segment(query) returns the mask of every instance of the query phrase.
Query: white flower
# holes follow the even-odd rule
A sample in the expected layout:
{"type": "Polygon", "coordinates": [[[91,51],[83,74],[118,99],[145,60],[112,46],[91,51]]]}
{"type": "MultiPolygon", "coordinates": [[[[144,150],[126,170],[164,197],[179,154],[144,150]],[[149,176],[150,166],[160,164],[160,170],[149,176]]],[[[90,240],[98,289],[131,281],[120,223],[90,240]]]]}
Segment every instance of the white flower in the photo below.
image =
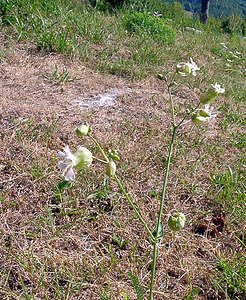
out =
{"type": "Polygon", "coordinates": [[[237,55],[241,55],[243,54],[237,51],[234,53],[237,55]]]}
{"type": "Polygon", "coordinates": [[[210,103],[215,100],[218,95],[224,93],[225,91],[225,89],[221,87],[222,86],[216,83],[215,84],[211,84],[211,88],[210,88],[204,93],[200,96],[200,102],[204,104],[206,104],[210,103]]]}
{"type": "Polygon", "coordinates": [[[194,59],[190,58],[190,61],[186,63],[187,62],[180,62],[177,66],[178,73],[182,76],[186,76],[192,74],[194,76],[196,76],[196,71],[200,70],[200,69],[197,65],[193,60],[194,59]]]}
{"type": "Polygon", "coordinates": [[[219,43],[223,48],[227,49],[227,47],[225,43],[219,43]]]}
{"type": "Polygon", "coordinates": [[[88,149],[84,147],[80,147],[74,155],[70,150],[68,146],[63,147],[63,151],[59,151],[58,153],[58,157],[62,159],[62,160],[58,162],[57,167],[61,170],[63,171],[62,174],[66,181],[74,181],[75,179],[75,169],[81,170],[90,166],[92,162],[92,154],[88,149]]]}
{"type": "Polygon", "coordinates": [[[223,94],[225,91],[225,89],[220,86],[222,85],[217,84],[216,82],[215,84],[211,84],[212,87],[217,94],[223,94]]]}
{"type": "Polygon", "coordinates": [[[157,11],[155,11],[154,14],[155,17],[162,17],[162,14],[157,11]]]}
{"type": "Polygon", "coordinates": [[[76,156],[72,153],[71,152],[68,146],[63,147],[63,151],[59,151],[58,153],[58,157],[62,159],[62,161],[59,161],[57,165],[58,168],[63,171],[62,175],[65,179],[67,181],[74,181],[75,179],[75,173],[73,168],[76,166],[77,162],[76,156]]]}
{"type": "Polygon", "coordinates": [[[213,107],[209,107],[211,106],[208,104],[206,104],[204,108],[205,109],[199,109],[193,114],[191,119],[194,124],[201,124],[211,119],[216,117],[216,113],[214,112],[213,111],[213,107]]]}
{"type": "Polygon", "coordinates": [[[208,104],[206,104],[203,110],[199,110],[201,111],[199,112],[201,116],[204,116],[208,118],[209,119],[214,118],[216,117],[216,113],[212,111],[215,109],[214,108],[208,104]]]}
{"type": "MultiPolygon", "coordinates": [[[[230,56],[233,56],[235,58],[240,58],[231,51],[228,52],[232,55],[230,56]]],[[[235,51],[235,53],[236,53],[236,52],[235,51]]]]}

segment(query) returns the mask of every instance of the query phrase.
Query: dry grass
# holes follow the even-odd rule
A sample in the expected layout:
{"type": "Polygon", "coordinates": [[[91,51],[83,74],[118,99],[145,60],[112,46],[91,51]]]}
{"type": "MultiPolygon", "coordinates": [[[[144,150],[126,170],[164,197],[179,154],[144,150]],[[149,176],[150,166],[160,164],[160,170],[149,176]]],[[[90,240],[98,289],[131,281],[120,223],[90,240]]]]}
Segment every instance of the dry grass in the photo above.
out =
{"type": "MultiPolygon", "coordinates": [[[[104,145],[119,149],[121,158],[119,174],[150,225],[154,225],[165,164],[165,158],[170,132],[170,117],[165,88],[157,79],[151,77],[144,80],[131,80],[109,75],[97,74],[77,60],[70,60],[58,55],[36,55],[28,53],[23,46],[14,44],[15,50],[11,53],[4,49],[5,55],[1,60],[0,98],[1,108],[0,163],[1,185],[0,212],[1,216],[0,231],[0,299],[99,299],[100,292],[112,292],[112,299],[121,299],[120,293],[123,289],[132,299],[136,299],[128,275],[129,271],[138,276],[140,281],[147,289],[149,280],[151,244],[146,240],[146,235],[114,183],[110,183],[109,194],[98,196],[98,191],[103,189],[103,176],[96,162],[87,175],[82,174],[74,188],[57,193],[56,185],[62,180],[56,168],[56,152],[68,143],[73,149],[80,142],[73,133],[77,126],[86,121],[91,125],[97,137],[104,145]],[[84,99],[116,88],[124,91],[113,106],[90,109],[76,106],[73,101],[84,99]],[[64,67],[75,81],[56,84],[49,83],[42,75],[53,72],[55,64],[60,72],[64,67]],[[125,246],[120,247],[113,236],[127,242],[125,246]],[[95,197],[87,197],[94,193],[95,197]]],[[[228,134],[219,126],[224,116],[220,116],[201,131],[190,124],[183,128],[177,142],[179,147],[174,156],[167,200],[165,206],[164,221],[172,210],[182,210],[187,216],[187,226],[181,233],[175,234],[165,227],[165,240],[160,247],[157,268],[156,299],[187,299],[193,288],[199,288],[199,294],[193,299],[225,299],[222,293],[213,287],[217,262],[222,257],[229,257],[242,251],[242,246],[235,233],[239,225],[228,224],[226,214],[224,231],[214,238],[194,234],[194,225],[202,216],[222,213],[222,209],[214,201],[208,176],[212,173],[224,172],[229,166],[238,164],[240,151],[228,142],[228,134]]],[[[184,99],[188,97],[194,100],[197,93],[184,89],[174,95],[177,102],[184,106],[184,99]]],[[[85,145],[93,147],[85,140],[85,145]]],[[[226,100],[221,99],[220,106],[226,100]]]]}

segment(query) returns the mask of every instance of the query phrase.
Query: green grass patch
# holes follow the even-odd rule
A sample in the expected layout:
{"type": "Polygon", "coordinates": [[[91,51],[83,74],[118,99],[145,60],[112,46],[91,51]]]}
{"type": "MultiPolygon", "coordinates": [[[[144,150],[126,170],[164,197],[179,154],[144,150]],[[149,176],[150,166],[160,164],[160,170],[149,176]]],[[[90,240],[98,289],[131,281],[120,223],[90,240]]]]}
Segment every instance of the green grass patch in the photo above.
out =
{"type": "Polygon", "coordinates": [[[245,201],[246,199],[244,191],[245,191],[245,174],[242,169],[234,170],[229,168],[226,172],[220,174],[212,175],[211,180],[217,189],[217,194],[213,195],[213,197],[217,203],[221,205],[227,214],[227,218],[232,222],[240,223],[244,221],[246,217],[245,201]]]}
{"type": "Polygon", "coordinates": [[[174,43],[175,39],[175,31],[171,27],[167,25],[163,19],[150,15],[146,13],[139,12],[135,12],[133,13],[125,14],[123,20],[123,25],[128,32],[143,36],[144,35],[150,36],[156,41],[158,41],[164,44],[170,44],[174,43]]]}
{"type": "Polygon", "coordinates": [[[238,256],[233,259],[229,260],[220,260],[220,261],[217,267],[219,278],[216,284],[221,292],[223,293],[226,299],[233,299],[240,300],[246,298],[246,289],[245,285],[246,271],[246,259],[242,256],[238,256]]]}

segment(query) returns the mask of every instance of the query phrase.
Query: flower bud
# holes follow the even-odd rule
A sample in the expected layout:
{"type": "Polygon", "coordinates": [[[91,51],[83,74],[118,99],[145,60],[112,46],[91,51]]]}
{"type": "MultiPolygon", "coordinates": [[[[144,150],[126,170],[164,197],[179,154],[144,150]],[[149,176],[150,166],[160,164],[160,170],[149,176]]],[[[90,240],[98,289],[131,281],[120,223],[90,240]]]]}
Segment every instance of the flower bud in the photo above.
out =
{"type": "Polygon", "coordinates": [[[82,124],[84,125],[80,125],[76,130],[76,133],[78,137],[82,137],[87,135],[89,133],[90,129],[88,125],[82,124]]]}
{"type": "Polygon", "coordinates": [[[169,228],[175,231],[179,231],[183,229],[185,225],[185,222],[186,218],[184,214],[180,212],[176,212],[171,215],[170,216],[168,220],[168,224],[169,228]]]}
{"type": "Polygon", "coordinates": [[[92,156],[92,154],[87,148],[83,147],[79,147],[75,154],[76,158],[76,169],[80,170],[88,168],[91,164],[93,159],[92,156]]]}
{"type": "Polygon", "coordinates": [[[116,165],[114,161],[112,160],[110,160],[108,164],[107,162],[106,169],[106,175],[110,177],[113,177],[115,175],[116,171],[116,165]]]}
{"type": "Polygon", "coordinates": [[[119,155],[118,154],[117,150],[111,149],[110,149],[108,154],[109,154],[110,159],[114,160],[115,161],[119,161],[120,159],[119,155]]]}

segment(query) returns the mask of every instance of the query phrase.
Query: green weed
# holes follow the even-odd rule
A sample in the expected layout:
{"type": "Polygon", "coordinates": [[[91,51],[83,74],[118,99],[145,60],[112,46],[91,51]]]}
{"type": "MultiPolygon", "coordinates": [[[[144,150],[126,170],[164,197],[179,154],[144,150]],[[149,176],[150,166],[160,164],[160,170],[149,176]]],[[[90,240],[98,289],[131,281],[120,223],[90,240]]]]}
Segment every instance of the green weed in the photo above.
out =
{"type": "Polygon", "coordinates": [[[137,298],[137,300],[144,300],[144,297],[145,293],[142,286],[141,285],[138,279],[134,274],[130,273],[129,272],[129,277],[131,281],[133,287],[135,291],[137,298]]]}
{"type": "Polygon", "coordinates": [[[50,83],[59,85],[71,82],[72,82],[77,79],[76,78],[72,78],[66,68],[63,68],[60,72],[58,69],[57,65],[55,65],[53,71],[50,73],[44,74],[43,77],[50,83]]]}

